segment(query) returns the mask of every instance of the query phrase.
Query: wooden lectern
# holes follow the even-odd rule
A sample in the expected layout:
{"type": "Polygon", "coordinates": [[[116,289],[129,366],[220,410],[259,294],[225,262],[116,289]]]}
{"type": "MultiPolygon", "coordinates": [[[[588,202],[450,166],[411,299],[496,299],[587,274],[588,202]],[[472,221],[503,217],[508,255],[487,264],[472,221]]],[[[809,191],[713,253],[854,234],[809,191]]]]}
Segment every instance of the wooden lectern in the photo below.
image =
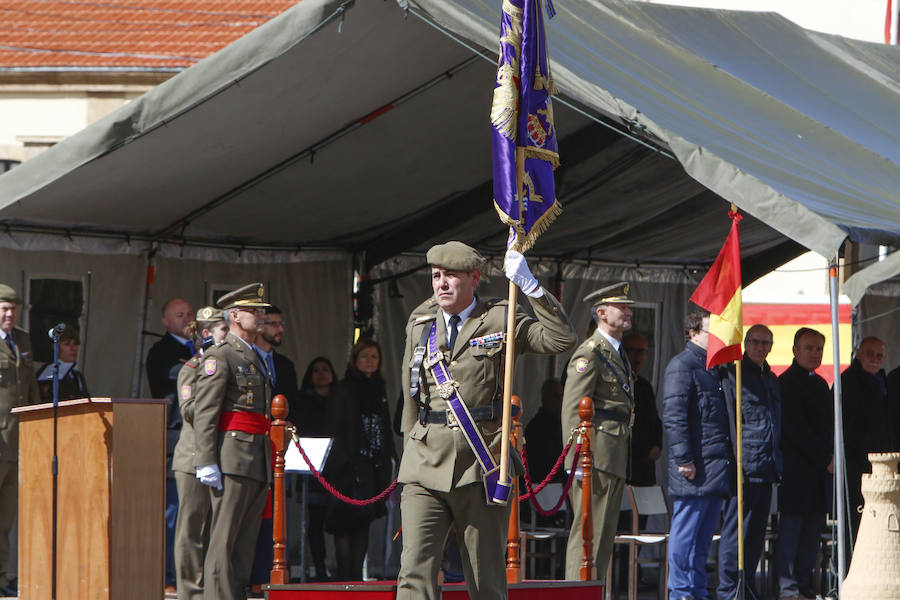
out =
{"type": "MultiPolygon", "coordinates": [[[[95,398],[59,402],[57,432],[58,478],[57,599],[109,600],[123,598],[157,600],[163,597],[166,428],[166,401],[153,399],[121,399],[95,398]]],[[[18,588],[21,599],[40,600],[51,598],[52,475],[51,470],[53,413],[52,403],[12,409],[18,414],[20,433],[19,464],[18,588]]]]}

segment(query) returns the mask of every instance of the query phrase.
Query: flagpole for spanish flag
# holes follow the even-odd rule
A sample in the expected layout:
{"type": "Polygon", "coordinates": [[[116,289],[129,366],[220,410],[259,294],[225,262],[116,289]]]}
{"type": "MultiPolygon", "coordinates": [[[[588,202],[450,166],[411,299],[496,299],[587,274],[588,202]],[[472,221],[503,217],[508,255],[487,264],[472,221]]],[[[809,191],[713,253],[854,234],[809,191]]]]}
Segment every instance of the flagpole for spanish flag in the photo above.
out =
{"type": "MultiPolygon", "coordinates": [[[[510,486],[508,473],[511,423],[511,408],[512,386],[515,362],[515,324],[517,300],[517,287],[511,280],[509,283],[506,334],[505,338],[506,350],[504,369],[502,422],[501,437],[501,451],[499,469],[499,484],[506,487],[510,486]]],[[[521,195],[523,191],[525,148],[519,146],[516,150],[516,193],[521,195]]]]}
{"type": "MultiPolygon", "coordinates": [[[[735,385],[736,457],[737,529],[738,551],[738,568],[736,592],[736,600],[744,600],[745,580],[744,563],[743,482],[742,449],[742,362],[740,358],[734,361],[735,369],[735,385]]],[[[731,203],[731,213],[736,214],[738,209],[735,204],[731,203]]]]}
{"type": "MultiPolygon", "coordinates": [[[[737,520],[738,560],[738,574],[736,590],[736,600],[744,600],[745,581],[744,564],[743,481],[742,452],[742,362],[740,358],[734,361],[735,369],[735,390],[736,452],[737,520]]],[[[731,202],[731,213],[736,214],[738,209],[735,204],[731,202]]],[[[744,332],[741,327],[741,334],[744,332]]]]}
{"type": "Polygon", "coordinates": [[[744,563],[743,482],[742,453],[742,360],[736,360],[735,365],[736,381],[735,387],[736,391],[735,396],[736,444],[737,496],[737,511],[738,569],[737,591],[736,600],[744,600],[744,592],[746,584],[744,570],[744,563]]]}

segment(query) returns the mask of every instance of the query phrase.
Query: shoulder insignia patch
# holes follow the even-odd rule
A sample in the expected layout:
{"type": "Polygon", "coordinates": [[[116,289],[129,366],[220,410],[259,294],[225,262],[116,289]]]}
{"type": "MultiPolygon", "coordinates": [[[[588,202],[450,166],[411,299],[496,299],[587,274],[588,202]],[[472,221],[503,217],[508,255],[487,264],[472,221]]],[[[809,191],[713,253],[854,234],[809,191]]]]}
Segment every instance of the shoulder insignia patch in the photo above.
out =
{"type": "Polygon", "coordinates": [[[576,360],[575,367],[575,371],[579,373],[584,373],[587,369],[589,362],[586,358],[580,358],[576,360]]]}
{"type": "Polygon", "coordinates": [[[180,396],[182,400],[188,400],[191,396],[192,386],[188,385],[182,385],[180,391],[180,396]]]}
{"type": "Polygon", "coordinates": [[[207,358],[204,362],[204,371],[206,375],[213,375],[216,371],[217,363],[215,358],[207,358]]]}

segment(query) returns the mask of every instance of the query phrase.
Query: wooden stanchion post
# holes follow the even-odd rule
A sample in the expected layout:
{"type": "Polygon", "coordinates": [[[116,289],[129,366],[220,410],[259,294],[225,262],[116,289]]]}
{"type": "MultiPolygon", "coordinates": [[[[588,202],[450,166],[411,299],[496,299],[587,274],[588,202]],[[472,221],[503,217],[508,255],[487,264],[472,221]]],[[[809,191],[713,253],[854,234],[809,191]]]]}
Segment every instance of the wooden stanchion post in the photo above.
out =
{"type": "Polygon", "coordinates": [[[270,576],[270,583],[278,585],[289,583],[289,574],[286,558],[286,528],[285,509],[286,505],[285,488],[285,458],[287,435],[285,418],[288,414],[288,407],[286,398],[279,394],[272,399],[271,410],[273,419],[271,423],[269,434],[275,451],[275,459],[273,467],[273,484],[272,499],[273,521],[273,564],[270,576]]]}
{"type": "MultiPolygon", "coordinates": [[[[580,464],[582,476],[581,481],[582,507],[581,521],[583,542],[583,556],[579,575],[579,579],[583,581],[593,580],[595,571],[593,545],[592,490],[592,481],[593,463],[591,447],[591,434],[593,427],[594,407],[590,397],[584,396],[579,404],[578,416],[581,420],[579,436],[581,447],[581,457],[580,464]]],[[[577,465],[573,464],[573,468],[577,465]]]]}
{"type": "MultiPolygon", "coordinates": [[[[507,558],[506,575],[508,584],[521,582],[522,578],[520,555],[521,542],[520,531],[519,497],[518,478],[515,478],[512,483],[512,492],[510,500],[511,507],[510,514],[507,547],[507,558]]],[[[513,417],[514,424],[510,436],[510,440],[514,449],[519,450],[521,435],[521,425],[520,421],[521,409],[521,400],[516,396],[512,396],[511,401],[512,406],[518,407],[519,411],[513,417]]]]}

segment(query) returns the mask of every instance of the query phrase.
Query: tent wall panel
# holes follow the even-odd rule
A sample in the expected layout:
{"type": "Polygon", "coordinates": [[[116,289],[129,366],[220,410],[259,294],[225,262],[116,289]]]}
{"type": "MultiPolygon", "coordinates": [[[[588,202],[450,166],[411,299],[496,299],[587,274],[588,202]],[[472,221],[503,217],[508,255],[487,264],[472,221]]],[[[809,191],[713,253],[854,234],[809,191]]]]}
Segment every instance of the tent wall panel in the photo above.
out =
{"type": "MultiPolygon", "coordinates": [[[[293,360],[301,378],[309,360],[320,354],[331,358],[339,375],[342,374],[352,339],[352,285],[349,259],[317,262],[282,264],[241,264],[222,262],[206,262],[165,258],[156,261],[156,277],[152,301],[148,304],[146,330],[161,333],[165,332],[160,320],[162,306],[170,297],[181,296],[188,300],[195,309],[209,303],[211,290],[216,287],[232,288],[258,281],[265,283],[267,300],[278,306],[283,312],[287,325],[282,345],[278,350],[293,360]]],[[[148,336],[145,342],[145,353],[157,338],[148,336]]],[[[147,393],[146,377],[142,377],[142,390],[147,393]]]]}
{"type": "MultiPolygon", "coordinates": [[[[78,363],[86,377],[91,393],[97,396],[116,397],[130,397],[134,353],[138,341],[136,325],[140,317],[140,303],[144,287],[145,270],[143,257],[134,255],[95,255],[70,252],[37,252],[0,249],[0,281],[12,285],[27,302],[27,281],[32,278],[79,279],[85,283],[85,316],[80,324],[82,345],[78,363]]],[[[27,306],[21,310],[20,325],[27,327],[27,306]]],[[[49,337],[39,336],[49,345],[49,337]]]]}

